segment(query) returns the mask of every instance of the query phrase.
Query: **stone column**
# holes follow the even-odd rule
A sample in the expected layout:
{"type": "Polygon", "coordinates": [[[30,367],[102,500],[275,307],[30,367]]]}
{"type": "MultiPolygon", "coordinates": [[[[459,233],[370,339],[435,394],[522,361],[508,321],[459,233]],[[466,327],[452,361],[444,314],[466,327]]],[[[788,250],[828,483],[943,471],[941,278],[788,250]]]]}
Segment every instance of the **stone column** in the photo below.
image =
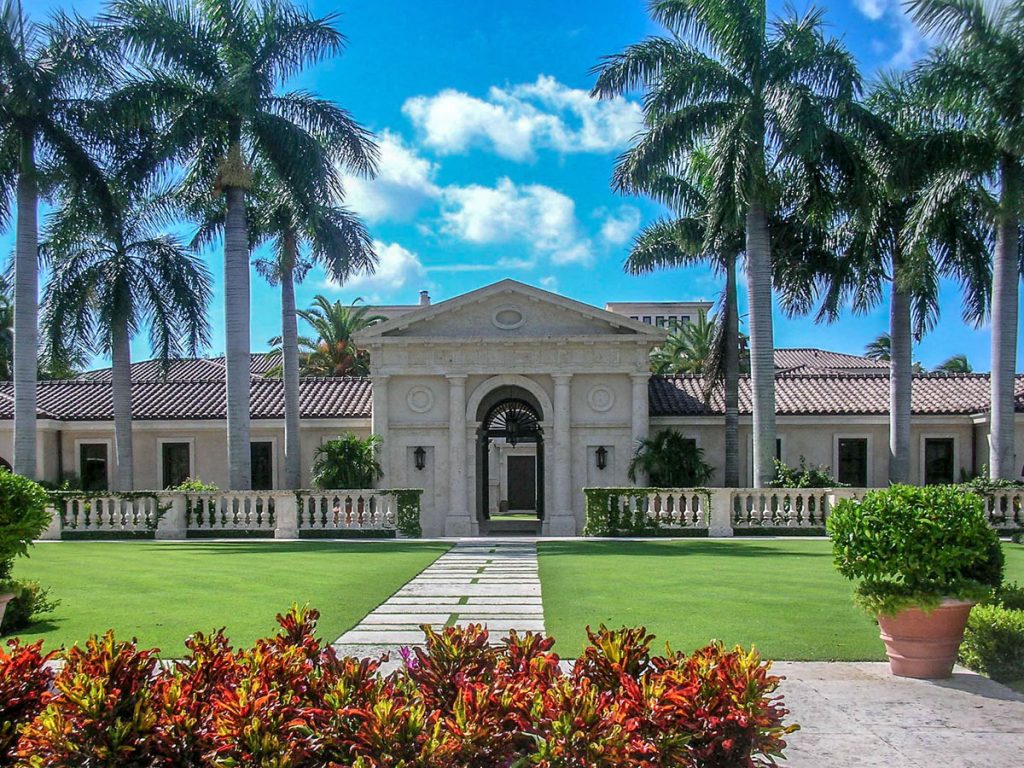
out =
{"type": "Polygon", "coordinates": [[[545,508],[548,519],[548,534],[553,535],[572,535],[576,533],[575,517],[573,513],[572,502],[571,466],[572,460],[570,419],[571,403],[570,399],[572,374],[553,374],[554,385],[553,420],[553,437],[554,441],[553,462],[553,503],[545,508]]]}
{"type": "MultiPolygon", "coordinates": [[[[631,421],[632,443],[629,456],[627,462],[632,459],[632,455],[635,451],[640,441],[647,438],[649,433],[649,403],[648,384],[650,376],[648,373],[637,373],[631,375],[632,381],[632,400],[631,421]]],[[[636,484],[642,486],[647,484],[647,477],[638,471],[636,484]]]]}
{"type": "Polygon", "coordinates": [[[468,507],[467,477],[466,394],[466,374],[451,374],[446,377],[449,382],[449,508],[445,524],[445,536],[467,536],[473,533],[472,519],[468,507]]]}
{"type": "Polygon", "coordinates": [[[391,480],[392,470],[390,459],[392,452],[388,437],[388,375],[374,375],[371,380],[372,384],[372,400],[371,431],[374,435],[379,435],[382,441],[380,456],[380,461],[384,476],[375,484],[380,488],[386,488],[391,480]]]}
{"type": "Polygon", "coordinates": [[[289,493],[277,493],[273,494],[276,524],[274,537],[280,539],[299,539],[298,501],[295,492],[289,493]]]}

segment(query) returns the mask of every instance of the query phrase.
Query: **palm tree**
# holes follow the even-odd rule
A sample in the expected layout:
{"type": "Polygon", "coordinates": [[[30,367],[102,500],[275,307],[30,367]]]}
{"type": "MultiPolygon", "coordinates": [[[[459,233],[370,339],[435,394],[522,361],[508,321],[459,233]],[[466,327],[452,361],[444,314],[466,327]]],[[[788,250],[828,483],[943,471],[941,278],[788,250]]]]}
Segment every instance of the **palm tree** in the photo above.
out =
{"type": "Polygon", "coordinates": [[[966,355],[964,354],[956,354],[947,359],[933,369],[935,372],[956,373],[972,373],[973,369],[966,355]]]}
{"type": "Polygon", "coordinates": [[[779,171],[811,169],[817,178],[827,178],[832,166],[841,161],[837,150],[837,127],[860,87],[855,61],[838,41],[825,39],[819,10],[770,22],[764,0],[739,0],[729,3],[709,3],[698,0],[654,0],[649,4],[654,18],[668,29],[672,38],[650,38],[602,61],[593,94],[607,98],[640,88],[647,90],[644,106],[646,129],[625,159],[624,175],[651,176],[653,171],[685,166],[695,151],[707,152],[713,159],[710,171],[713,193],[706,234],[712,239],[742,222],[745,235],[747,289],[749,298],[753,401],[755,485],[762,485],[773,479],[776,441],[772,315],[772,253],[770,219],[778,210],[774,178],[779,171]]]}
{"type": "Polygon", "coordinates": [[[675,430],[664,430],[651,437],[640,440],[627,471],[629,479],[635,482],[640,473],[649,478],[654,485],[662,487],[690,487],[703,485],[710,480],[714,472],[714,468],[705,462],[703,450],[696,445],[696,441],[691,438],[687,438],[675,430]]]}
{"type": "Polygon", "coordinates": [[[13,343],[13,306],[8,297],[8,288],[5,280],[0,275],[0,381],[10,380],[12,371],[13,343]]]}
{"type": "Polygon", "coordinates": [[[884,332],[879,335],[865,347],[865,356],[873,360],[882,361],[887,362],[891,360],[891,338],[889,333],[884,332]]]}
{"type": "Polygon", "coordinates": [[[148,74],[123,88],[115,107],[153,121],[166,139],[165,156],[185,162],[184,190],[187,197],[200,201],[213,191],[225,198],[224,263],[229,473],[230,488],[244,490],[251,486],[249,435],[250,349],[249,239],[246,206],[255,166],[268,167],[297,200],[318,199],[311,187],[323,181],[308,169],[332,168],[328,194],[341,194],[339,175],[332,162],[361,174],[373,174],[377,152],[369,134],[341,107],[301,90],[279,92],[279,87],[310,64],[340,53],[346,40],[334,27],[335,15],[317,18],[283,0],[114,0],[109,18],[117,33],[148,74]]]}
{"type": "MultiPolygon", "coordinates": [[[[367,314],[373,309],[368,306],[355,306],[362,299],[356,299],[351,306],[345,306],[339,301],[332,302],[322,295],[316,295],[310,309],[297,311],[297,316],[307,322],[317,334],[316,338],[298,337],[297,344],[300,349],[301,375],[326,377],[365,376],[369,374],[369,359],[366,351],[357,348],[352,338],[356,332],[385,319],[383,316],[367,314]]],[[[274,337],[269,342],[276,352],[282,352],[282,337],[274,337]]]]}
{"type": "Polygon", "coordinates": [[[166,195],[141,195],[138,189],[118,187],[116,174],[111,180],[112,198],[115,202],[115,226],[110,228],[99,218],[89,199],[81,195],[68,200],[49,223],[41,253],[53,272],[44,296],[44,329],[46,348],[59,356],[67,349],[110,355],[112,366],[112,390],[116,460],[116,490],[127,491],[134,489],[132,433],[131,338],[145,327],[157,356],[165,362],[184,353],[193,355],[209,341],[206,311],[211,296],[210,275],[198,258],[162,226],[166,220],[166,195]]]}
{"type": "Polygon", "coordinates": [[[651,352],[652,372],[659,374],[700,374],[708,372],[710,360],[712,356],[718,323],[710,321],[705,312],[700,312],[696,321],[685,323],[674,328],[663,345],[651,352]]]}
{"type": "Polygon", "coordinates": [[[1024,16],[1019,2],[989,3],[984,0],[909,0],[911,14],[924,31],[940,37],[944,41],[914,73],[920,87],[937,110],[945,112],[949,120],[944,136],[950,165],[934,175],[924,193],[919,208],[922,220],[946,206],[949,198],[969,187],[985,192],[995,187],[995,244],[992,262],[991,327],[991,391],[990,474],[993,479],[1016,478],[1014,417],[1016,356],[1021,246],[1020,226],[1024,202],[1024,101],[1024,16]]]}
{"type": "Polygon", "coordinates": [[[87,189],[99,211],[110,211],[110,201],[103,188],[100,171],[90,152],[85,126],[94,112],[93,101],[106,80],[94,36],[88,26],[58,14],[45,28],[27,18],[17,0],[5,0],[0,10],[0,183],[5,211],[13,189],[17,210],[14,267],[14,334],[13,371],[15,402],[14,427],[14,470],[33,479],[36,475],[36,438],[38,306],[38,209],[40,193],[47,191],[41,167],[59,168],[74,186],[87,189]]]}
{"type": "Polygon", "coordinates": [[[957,279],[964,288],[964,319],[978,324],[985,314],[990,276],[987,255],[987,227],[983,219],[984,200],[968,191],[948,197],[944,209],[932,211],[931,219],[911,228],[912,211],[920,202],[920,189],[935,163],[945,161],[943,138],[935,133],[920,102],[920,96],[904,82],[884,77],[875,87],[867,103],[871,111],[870,130],[863,133],[859,152],[862,169],[858,190],[851,190],[847,216],[839,224],[839,259],[820,266],[826,288],[819,317],[833,322],[849,303],[855,312],[865,312],[882,301],[886,283],[889,288],[889,332],[875,354],[885,354],[890,362],[890,434],[889,481],[896,484],[909,481],[912,377],[915,371],[912,347],[936,323],[939,313],[939,278],[957,279]]]}
{"type": "Polygon", "coordinates": [[[357,272],[373,273],[377,262],[371,239],[361,221],[346,209],[314,203],[309,207],[291,199],[287,190],[271,184],[254,201],[251,227],[255,242],[269,241],[273,248],[273,258],[257,262],[257,269],[273,284],[281,287],[282,333],[281,342],[285,403],[285,488],[299,488],[301,475],[300,418],[299,386],[300,364],[294,284],[302,281],[312,267],[321,266],[333,281],[341,285],[357,272]]]}

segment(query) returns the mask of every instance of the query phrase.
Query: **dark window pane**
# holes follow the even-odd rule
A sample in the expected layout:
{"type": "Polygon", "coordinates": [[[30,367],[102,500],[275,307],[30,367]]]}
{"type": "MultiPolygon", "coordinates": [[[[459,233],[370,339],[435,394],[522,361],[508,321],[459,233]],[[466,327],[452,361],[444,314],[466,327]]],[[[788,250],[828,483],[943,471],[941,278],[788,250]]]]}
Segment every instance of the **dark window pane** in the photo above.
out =
{"type": "Polygon", "coordinates": [[[252,442],[251,447],[251,477],[253,490],[273,490],[273,444],[269,442],[252,442]]]}
{"type": "Polygon", "coordinates": [[[856,487],[867,487],[867,474],[868,442],[866,438],[841,438],[838,442],[838,456],[837,479],[842,483],[856,487]]]}
{"type": "Polygon", "coordinates": [[[955,469],[954,464],[954,440],[951,438],[925,439],[925,484],[952,484],[954,480],[955,469]]]}
{"type": "Polygon", "coordinates": [[[80,455],[81,483],[84,491],[102,491],[108,489],[108,452],[106,443],[88,443],[80,445],[80,455]]]}
{"type": "Polygon", "coordinates": [[[168,488],[178,486],[190,477],[191,467],[191,443],[182,442],[180,443],[162,443],[162,468],[164,488],[168,488]]]}

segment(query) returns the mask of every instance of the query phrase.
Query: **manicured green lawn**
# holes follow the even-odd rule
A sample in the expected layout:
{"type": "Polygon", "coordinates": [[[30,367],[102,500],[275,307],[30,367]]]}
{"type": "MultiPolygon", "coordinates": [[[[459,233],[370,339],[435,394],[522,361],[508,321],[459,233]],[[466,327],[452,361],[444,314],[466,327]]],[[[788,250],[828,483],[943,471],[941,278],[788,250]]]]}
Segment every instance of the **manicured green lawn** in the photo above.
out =
{"type": "Polygon", "coordinates": [[[76,542],[42,543],[32,548],[30,559],[19,559],[13,572],[16,578],[39,580],[62,602],[53,614],[21,635],[28,639],[45,638],[47,647],[79,641],[112,627],[120,637],[137,636],[143,645],[160,647],[165,655],[181,654],[185,637],[197,630],[209,631],[225,625],[232,642],[245,645],[275,629],[275,614],[287,610],[293,602],[308,603],[322,612],[319,626],[322,637],[331,642],[449,548],[444,544],[410,542],[305,542],[299,543],[237,542],[221,543],[193,541],[177,543],[139,542],[76,542]]]}
{"type": "MultiPolygon", "coordinates": [[[[852,604],[852,587],[833,568],[829,541],[785,539],[714,541],[696,539],[670,542],[547,542],[540,544],[540,567],[547,631],[557,639],[556,650],[564,655],[577,653],[585,638],[583,627],[603,623],[609,626],[643,625],[657,637],[655,644],[659,651],[668,640],[675,649],[689,651],[716,638],[728,644],[754,645],[770,658],[793,660],[885,660],[874,622],[852,604]]],[[[1005,545],[1008,580],[1024,583],[1024,545],[1005,545]]]]}

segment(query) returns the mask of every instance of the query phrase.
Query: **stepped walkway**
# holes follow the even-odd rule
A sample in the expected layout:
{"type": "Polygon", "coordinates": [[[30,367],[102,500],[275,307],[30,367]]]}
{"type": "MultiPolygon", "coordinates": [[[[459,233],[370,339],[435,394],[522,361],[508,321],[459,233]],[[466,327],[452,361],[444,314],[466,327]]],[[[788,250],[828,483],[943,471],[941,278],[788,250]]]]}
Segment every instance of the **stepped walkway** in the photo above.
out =
{"type": "Polygon", "coordinates": [[[511,630],[544,632],[543,608],[538,570],[536,543],[530,540],[467,540],[460,542],[363,619],[358,625],[338,638],[333,647],[341,652],[359,655],[371,655],[381,652],[396,652],[400,647],[423,644],[422,624],[429,624],[436,629],[450,625],[485,624],[497,640],[511,630]]]}

